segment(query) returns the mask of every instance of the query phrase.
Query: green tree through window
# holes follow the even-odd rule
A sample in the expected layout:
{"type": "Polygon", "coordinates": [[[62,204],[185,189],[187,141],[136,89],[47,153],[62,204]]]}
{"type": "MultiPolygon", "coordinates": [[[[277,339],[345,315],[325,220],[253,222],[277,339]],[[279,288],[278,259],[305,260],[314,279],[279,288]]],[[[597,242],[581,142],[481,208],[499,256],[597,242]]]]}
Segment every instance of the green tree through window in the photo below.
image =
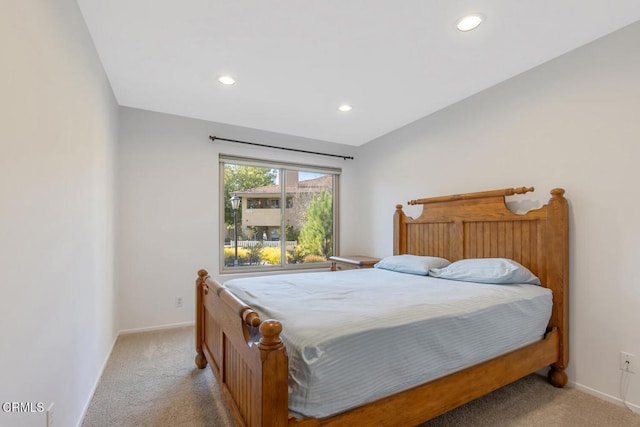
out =
{"type": "Polygon", "coordinates": [[[300,232],[298,243],[301,251],[305,256],[310,255],[315,255],[323,257],[326,259],[333,255],[333,199],[330,193],[323,191],[319,195],[315,195],[307,207],[306,218],[305,223],[300,232]]]}

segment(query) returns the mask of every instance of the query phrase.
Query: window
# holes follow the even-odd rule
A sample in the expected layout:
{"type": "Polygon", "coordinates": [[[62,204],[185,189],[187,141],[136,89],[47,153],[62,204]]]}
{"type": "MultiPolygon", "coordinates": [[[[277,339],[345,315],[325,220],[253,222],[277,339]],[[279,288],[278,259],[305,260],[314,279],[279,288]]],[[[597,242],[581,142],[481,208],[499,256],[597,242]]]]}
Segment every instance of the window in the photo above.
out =
{"type": "Polygon", "coordinates": [[[221,181],[220,204],[223,212],[221,272],[320,267],[334,253],[337,243],[337,196],[339,169],[272,162],[234,157],[220,156],[221,181]],[[234,195],[237,201],[236,210],[231,202],[234,195]]]}

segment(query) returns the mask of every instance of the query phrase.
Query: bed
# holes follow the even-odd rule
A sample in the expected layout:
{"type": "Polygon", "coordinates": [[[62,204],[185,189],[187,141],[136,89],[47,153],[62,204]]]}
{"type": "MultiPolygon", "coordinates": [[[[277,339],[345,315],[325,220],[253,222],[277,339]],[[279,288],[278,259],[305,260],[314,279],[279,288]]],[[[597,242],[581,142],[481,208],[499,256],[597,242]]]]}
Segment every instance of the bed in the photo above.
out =
{"type": "MultiPolygon", "coordinates": [[[[424,206],[417,219],[406,216],[398,204],[393,218],[394,232],[394,255],[411,255],[440,257],[452,261],[495,258],[515,260],[540,279],[541,286],[533,286],[550,293],[549,312],[539,336],[531,337],[499,354],[481,358],[470,365],[460,365],[417,384],[404,385],[397,390],[384,390],[375,398],[349,404],[346,408],[334,407],[327,413],[320,411],[310,415],[298,410],[295,395],[290,393],[291,377],[296,375],[298,349],[291,346],[293,339],[286,333],[297,329],[289,319],[265,318],[265,313],[280,313],[262,305],[260,298],[254,300],[239,288],[223,286],[211,278],[205,270],[200,270],[196,281],[197,301],[196,324],[196,365],[200,368],[210,366],[238,425],[261,426],[379,425],[383,426],[416,425],[548,366],[549,383],[562,388],[567,382],[566,368],[568,363],[568,206],[562,189],[553,189],[548,204],[525,214],[515,214],[507,208],[505,197],[525,193],[534,188],[517,188],[413,200],[408,204],[424,206]]],[[[374,269],[324,273],[304,273],[315,280],[349,284],[352,277],[363,275],[369,283],[378,283],[384,295],[384,282],[397,280],[395,276],[374,269]]],[[[384,362],[393,369],[415,364],[400,353],[395,353],[396,362],[384,362]]],[[[346,319],[366,319],[367,314],[353,308],[340,314],[346,319]]],[[[322,317],[309,310],[308,323],[320,325],[322,317]]],[[[409,349],[409,343],[388,343],[398,351],[409,349]]],[[[364,357],[379,350],[383,343],[360,352],[364,357]]],[[[344,386],[335,378],[331,378],[339,390],[344,386]]],[[[267,290],[273,278],[263,278],[267,290]]],[[[305,313],[304,301],[300,300],[299,312],[305,313]]],[[[403,294],[389,290],[389,296],[403,294]]],[[[345,307],[357,307],[351,300],[345,307]]],[[[432,332],[439,328],[423,328],[432,332]]],[[[366,298],[361,293],[354,298],[366,298]]]]}

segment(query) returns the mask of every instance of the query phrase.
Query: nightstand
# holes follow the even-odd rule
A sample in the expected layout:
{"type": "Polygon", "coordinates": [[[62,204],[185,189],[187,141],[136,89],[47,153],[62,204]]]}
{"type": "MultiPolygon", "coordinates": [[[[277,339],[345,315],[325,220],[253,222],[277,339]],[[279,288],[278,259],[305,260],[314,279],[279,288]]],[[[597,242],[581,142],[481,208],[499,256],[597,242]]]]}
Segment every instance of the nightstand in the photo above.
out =
{"type": "Polygon", "coordinates": [[[331,261],[331,271],[336,271],[353,269],[372,268],[381,259],[372,257],[355,255],[346,255],[344,256],[333,256],[328,259],[331,261]]]}

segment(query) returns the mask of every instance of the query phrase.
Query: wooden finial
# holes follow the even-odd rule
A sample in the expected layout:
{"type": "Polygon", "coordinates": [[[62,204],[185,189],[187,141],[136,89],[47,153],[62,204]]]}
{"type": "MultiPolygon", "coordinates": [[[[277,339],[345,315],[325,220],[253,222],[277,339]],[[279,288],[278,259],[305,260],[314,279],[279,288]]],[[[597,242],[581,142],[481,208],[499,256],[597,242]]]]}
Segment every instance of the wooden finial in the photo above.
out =
{"type": "Polygon", "coordinates": [[[259,329],[260,333],[262,334],[262,338],[260,340],[260,348],[271,348],[280,346],[282,343],[280,336],[279,336],[282,331],[282,325],[278,320],[268,319],[261,323],[259,329]]]}
{"type": "Polygon", "coordinates": [[[534,187],[518,187],[512,189],[513,193],[511,194],[524,194],[528,192],[532,192],[536,190],[535,189],[534,187]]]}
{"type": "Polygon", "coordinates": [[[555,188],[551,190],[550,193],[553,197],[563,197],[565,192],[566,191],[562,188],[555,188]]]}
{"type": "Polygon", "coordinates": [[[208,272],[206,270],[202,269],[198,271],[198,276],[202,279],[206,278],[208,276],[208,272]]]}
{"type": "Polygon", "coordinates": [[[260,325],[261,321],[259,315],[253,310],[248,307],[245,307],[242,312],[242,317],[246,324],[253,327],[257,327],[260,325]]]}

